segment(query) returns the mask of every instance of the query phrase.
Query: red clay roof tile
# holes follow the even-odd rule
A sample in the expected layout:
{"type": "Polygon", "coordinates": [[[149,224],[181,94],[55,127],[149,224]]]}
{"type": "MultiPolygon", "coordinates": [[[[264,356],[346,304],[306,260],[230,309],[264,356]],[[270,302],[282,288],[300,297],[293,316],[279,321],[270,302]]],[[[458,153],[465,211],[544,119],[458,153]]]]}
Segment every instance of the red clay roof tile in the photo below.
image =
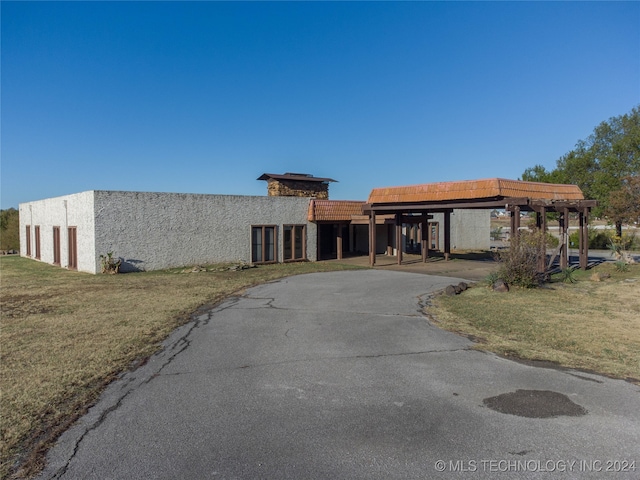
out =
{"type": "Polygon", "coordinates": [[[555,184],[493,178],[478,180],[443,182],[406,186],[378,188],[372,190],[368,200],[368,204],[429,202],[484,199],[498,197],[525,197],[536,200],[581,200],[585,198],[577,185],[555,184]]]}
{"type": "Polygon", "coordinates": [[[361,201],[327,200],[323,200],[313,199],[309,205],[308,217],[309,221],[351,221],[352,215],[362,215],[362,207],[365,202],[361,201]]]}

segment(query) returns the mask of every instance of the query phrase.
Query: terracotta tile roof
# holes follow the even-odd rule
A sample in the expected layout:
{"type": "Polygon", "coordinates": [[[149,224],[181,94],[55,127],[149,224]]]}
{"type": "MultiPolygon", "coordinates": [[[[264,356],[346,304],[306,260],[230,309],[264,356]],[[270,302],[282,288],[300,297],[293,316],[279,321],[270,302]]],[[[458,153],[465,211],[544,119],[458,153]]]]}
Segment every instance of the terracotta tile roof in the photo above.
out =
{"type": "Polygon", "coordinates": [[[430,202],[483,199],[499,197],[524,197],[536,200],[581,200],[585,198],[577,185],[555,184],[494,178],[490,179],[431,183],[418,185],[380,188],[373,189],[370,194],[368,204],[430,202]]]}
{"type": "Polygon", "coordinates": [[[308,221],[350,221],[353,215],[362,215],[362,207],[365,202],[361,201],[327,200],[322,200],[314,199],[310,201],[308,215],[308,221]]]}

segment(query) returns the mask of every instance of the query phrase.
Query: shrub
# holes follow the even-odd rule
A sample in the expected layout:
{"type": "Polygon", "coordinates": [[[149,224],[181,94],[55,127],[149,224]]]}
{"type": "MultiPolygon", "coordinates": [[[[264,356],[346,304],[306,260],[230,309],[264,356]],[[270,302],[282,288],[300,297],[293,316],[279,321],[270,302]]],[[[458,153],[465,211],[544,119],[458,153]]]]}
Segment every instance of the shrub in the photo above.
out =
{"type": "Polygon", "coordinates": [[[618,272],[622,272],[620,273],[626,272],[629,270],[629,266],[626,262],[622,261],[616,261],[614,264],[615,270],[618,272]]]}
{"type": "Polygon", "coordinates": [[[551,248],[557,248],[560,242],[560,240],[555,236],[550,233],[547,232],[546,237],[546,245],[551,248]]]}
{"type": "MultiPolygon", "coordinates": [[[[605,249],[609,248],[610,239],[612,235],[612,231],[608,229],[598,230],[588,227],[589,249],[605,249]]],[[[579,231],[575,231],[569,235],[569,242],[570,248],[578,248],[579,244],[579,231]]]]}
{"type": "Polygon", "coordinates": [[[499,253],[498,258],[500,265],[498,272],[499,277],[509,284],[529,288],[539,285],[541,281],[541,277],[537,270],[537,265],[539,253],[546,251],[546,246],[547,234],[538,231],[532,232],[526,231],[522,231],[518,237],[512,237],[510,241],[510,245],[508,249],[499,253]]]}
{"type": "Polygon", "coordinates": [[[575,277],[575,272],[574,268],[570,267],[569,267],[562,269],[559,275],[563,283],[574,283],[577,281],[575,277]]]}
{"type": "Polygon", "coordinates": [[[119,269],[121,265],[122,260],[118,258],[119,259],[114,259],[113,256],[114,252],[108,252],[107,255],[100,255],[101,265],[102,269],[102,273],[116,274],[119,273],[119,269]]]}
{"type": "Polygon", "coordinates": [[[492,286],[496,281],[500,279],[500,275],[499,271],[495,271],[490,273],[485,277],[485,282],[488,286],[492,286]]]}
{"type": "Polygon", "coordinates": [[[490,231],[490,238],[495,241],[499,240],[502,238],[503,230],[503,226],[499,226],[490,231]]]}

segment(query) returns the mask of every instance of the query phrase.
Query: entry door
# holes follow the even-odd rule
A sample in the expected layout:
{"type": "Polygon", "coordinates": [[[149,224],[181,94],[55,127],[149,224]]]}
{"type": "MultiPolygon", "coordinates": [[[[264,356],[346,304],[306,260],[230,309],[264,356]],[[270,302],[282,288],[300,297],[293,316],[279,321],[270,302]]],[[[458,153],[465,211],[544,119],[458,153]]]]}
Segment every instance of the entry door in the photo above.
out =
{"type": "Polygon", "coordinates": [[[56,265],[60,265],[61,262],[60,257],[60,227],[53,226],[53,263],[56,265]]]}
{"type": "Polygon", "coordinates": [[[78,266],[77,255],[77,227],[68,227],[68,268],[73,270],[77,270],[78,266]]]}
{"type": "Polygon", "coordinates": [[[40,234],[40,226],[36,225],[35,228],[35,258],[39,260],[40,258],[41,260],[41,248],[40,239],[41,241],[40,234]]]}

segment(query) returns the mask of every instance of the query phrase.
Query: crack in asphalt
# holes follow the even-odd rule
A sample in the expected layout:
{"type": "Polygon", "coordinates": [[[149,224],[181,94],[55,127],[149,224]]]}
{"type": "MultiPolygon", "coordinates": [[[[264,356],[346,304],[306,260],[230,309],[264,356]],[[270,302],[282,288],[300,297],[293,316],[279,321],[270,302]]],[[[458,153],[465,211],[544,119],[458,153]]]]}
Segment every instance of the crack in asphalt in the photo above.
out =
{"type": "MultiPolygon", "coordinates": [[[[303,311],[313,313],[315,310],[311,310],[307,307],[301,307],[289,306],[287,307],[277,306],[272,303],[276,301],[276,298],[266,297],[257,297],[245,295],[241,297],[241,299],[254,300],[267,300],[267,302],[258,306],[244,306],[240,304],[236,305],[238,310],[256,310],[262,308],[267,308],[285,311],[303,311]]],[[[419,310],[415,313],[389,313],[367,312],[366,311],[360,312],[349,312],[350,314],[359,315],[369,315],[385,317],[393,317],[397,316],[413,318],[418,317],[424,317],[425,315],[419,310]]],[[[341,310],[333,310],[323,309],[317,311],[324,313],[345,313],[341,310]]]]}
{"type": "MultiPolygon", "coordinates": [[[[74,443],[72,453],[62,466],[55,471],[49,478],[54,479],[60,479],[66,474],[82,443],[89,434],[100,427],[111,413],[120,408],[128,396],[142,386],[149,384],[153,380],[161,376],[175,376],[192,374],[197,372],[179,372],[166,374],[161,372],[174,361],[178,355],[187,349],[191,344],[190,336],[196,330],[209,324],[215,314],[232,308],[241,309],[251,309],[268,308],[278,310],[309,310],[304,308],[279,307],[272,304],[276,301],[276,297],[254,297],[246,295],[237,295],[226,299],[223,303],[204,312],[198,312],[193,315],[192,323],[184,334],[156,354],[160,356],[167,355],[166,359],[152,372],[144,379],[140,380],[134,376],[125,379],[126,375],[133,375],[135,370],[128,372],[118,381],[122,382],[120,395],[116,396],[117,401],[102,411],[98,419],[84,429],[74,443]],[[242,299],[251,300],[267,300],[267,303],[254,308],[241,306],[242,299]]],[[[456,349],[430,350],[415,352],[406,352],[383,354],[334,357],[322,357],[310,359],[302,359],[260,364],[248,364],[237,367],[208,370],[213,371],[235,370],[273,366],[295,363],[319,361],[378,358],[471,350],[468,348],[456,349]]],[[[351,312],[360,315],[370,315],[392,317],[400,316],[412,318],[425,316],[421,314],[383,314],[371,312],[351,312]]],[[[142,368],[149,363],[143,363],[137,368],[142,368]]],[[[284,332],[287,337],[292,328],[284,332]]]]}
{"type": "MultiPolygon", "coordinates": [[[[128,396],[140,387],[149,383],[154,379],[160,376],[163,369],[172,363],[178,355],[184,351],[192,344],[188,338],[194,330],[207,325],[215,314],[233,307],[238,303],[239,297],[231,297],[223,304],[208,310],[206,313],[194,314],[193,324],[188,328],[186,332],[156,355],[160,356],[164,353],[170,353],[165,361],[150,375],[146,379],[134,384],[138,378],[134,377],[118,380],[124,383],[121,387],[122,394],[117,398],[116,403],[103,410],[97,420],[87,427],[76,440],[71,454],[62,467],[52,474],[51,479],[58,479],[65,475],[68,470],[71,463],[78,452],[81,444],[88,434],[101,426],[109,415],[111,413],[119,408],[128,396]]],[[[132,375],[135,370],[127,373],[132,375]]]]}
{"type": "Polygon", "coordinates": [[[323,357],[296,359],[273,362],[269,362],[254,364],[247,364],[225,368],[218,368],[203,370],[186,371],[162,374],[162,376],[174,376],[189,375],[199,373],[217,372],[239,370],[243,369],[276,366],[289,364],[302,363],[307,363],[337,360],[364,359],[372,359],[405,356],[444,353],[451,353],[467,351],[478,352],[469,346],[463,348],[430,350],[411,352],[388,353],[382,354],[359,355],[347,356],[323,357]]]}

